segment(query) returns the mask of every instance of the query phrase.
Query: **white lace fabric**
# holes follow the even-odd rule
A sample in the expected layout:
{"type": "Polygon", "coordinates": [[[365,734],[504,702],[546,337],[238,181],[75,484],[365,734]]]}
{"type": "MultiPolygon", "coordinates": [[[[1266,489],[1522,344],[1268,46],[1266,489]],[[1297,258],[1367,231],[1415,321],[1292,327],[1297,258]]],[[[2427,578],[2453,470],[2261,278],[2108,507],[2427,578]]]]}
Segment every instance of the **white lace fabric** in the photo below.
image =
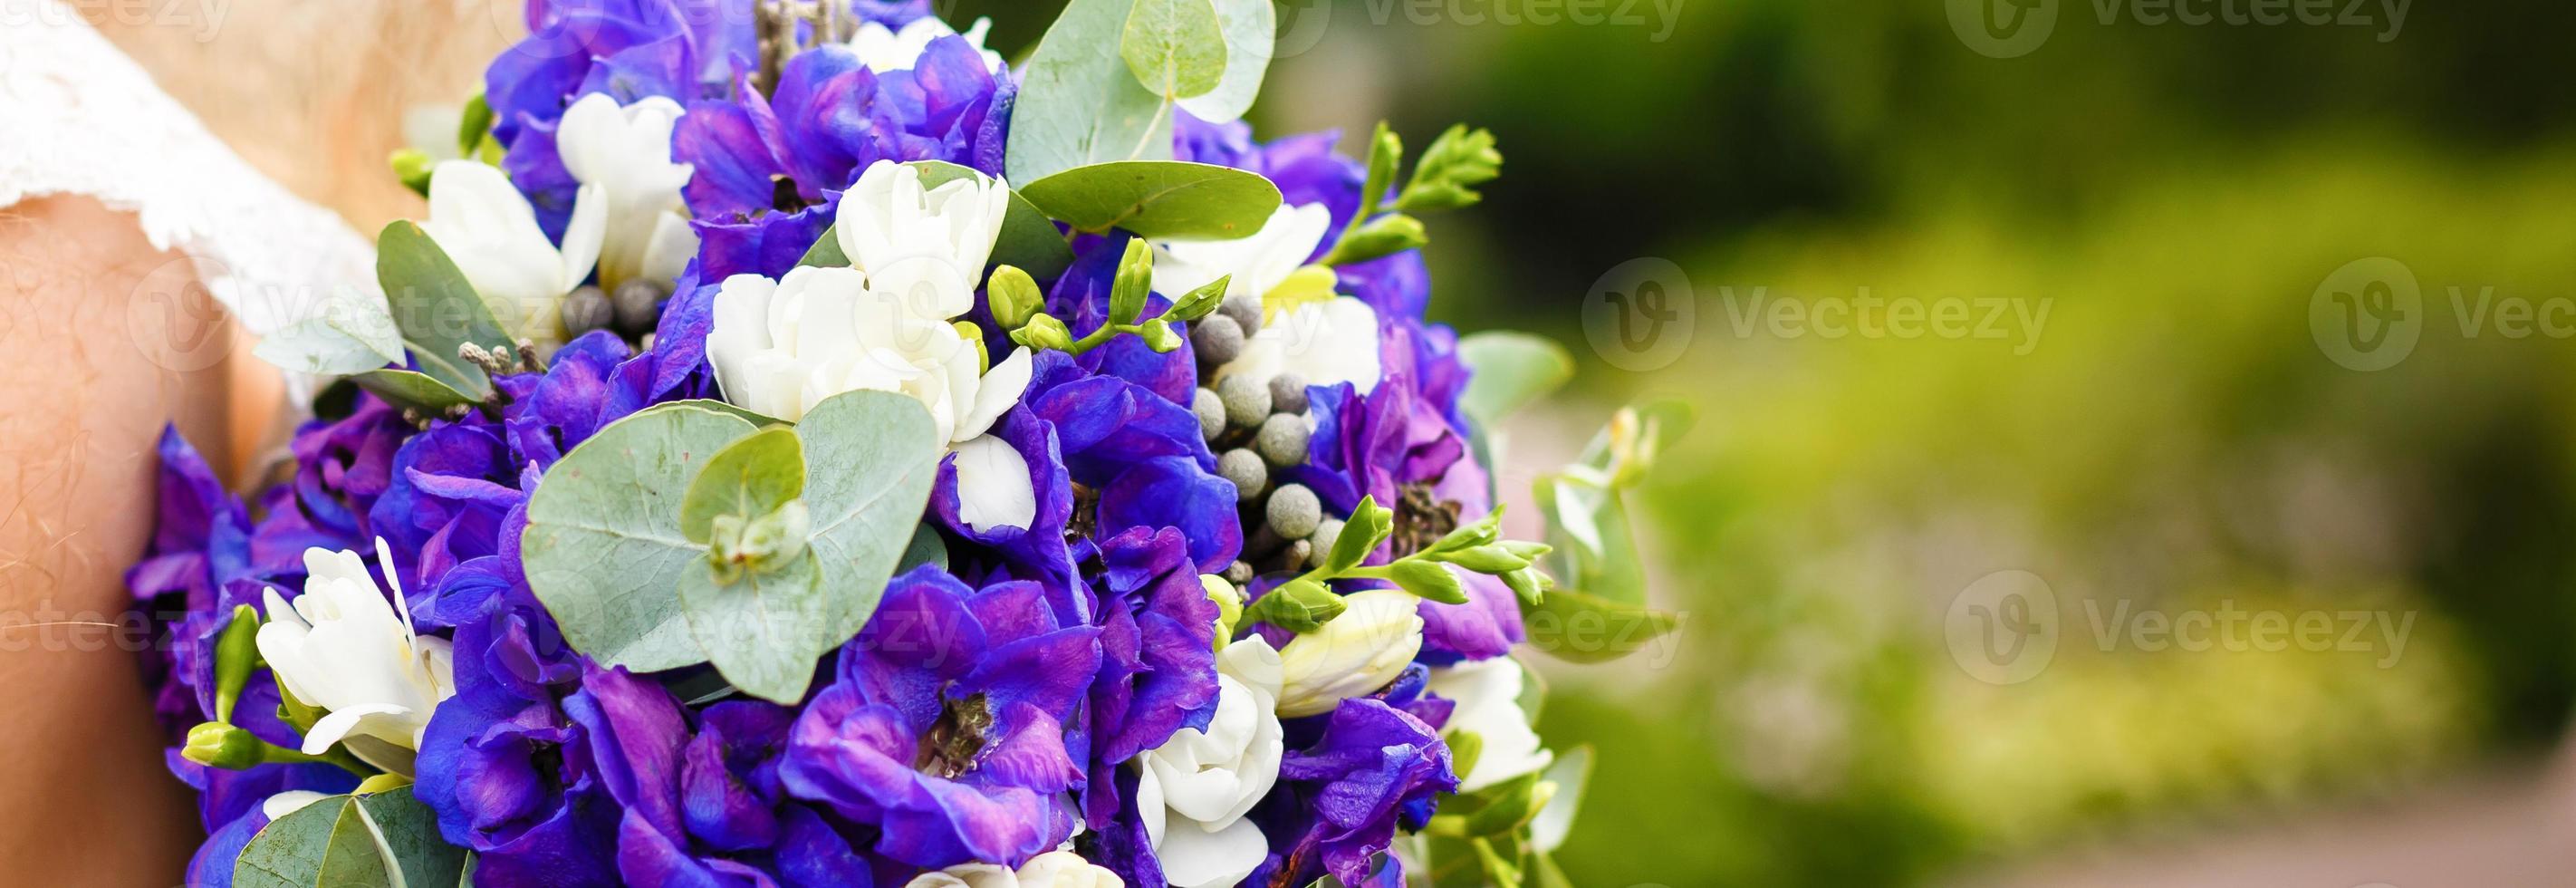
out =
{"type": "Polygon", "coordinates": [[[322,314],[333,288],[350,287],[375,295],[373,246],[334,214],[300,199],[253,169],[157,86],[142,69],[57,0],[0,0],[0,210],[36,196],[81,195],[134,215],[153,247],[192,258],[199,280],[252,333],[259,336],[322,314]]]}

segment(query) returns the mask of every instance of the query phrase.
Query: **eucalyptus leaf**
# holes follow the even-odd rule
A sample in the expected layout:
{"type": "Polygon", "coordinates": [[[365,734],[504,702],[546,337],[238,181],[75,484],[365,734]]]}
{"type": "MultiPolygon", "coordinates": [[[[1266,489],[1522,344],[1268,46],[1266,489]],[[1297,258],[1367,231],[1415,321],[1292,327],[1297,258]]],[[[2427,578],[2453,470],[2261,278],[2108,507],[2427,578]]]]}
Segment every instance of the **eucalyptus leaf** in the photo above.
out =
{"type": "Polygon", "coordinates": [[[690,483],[683,498],[679,525],[684,537],[700,546],[710,543],[709,527],[717,516],[732,515],[747,520],[769,514],[801,495],[807,476],[802,447],[792,428],[774,425],[733,442],[709,458],[704,467],[690,483]]]}
{"type": "Polygon", "coordinates": [[[1618,603],[1571,589],[1561,588],[1549,591],[1540,604],[1522,606],[1528,645],[1561,660],[1578,663],[1608,662],[1638,651],[1679,626],[1680,618],[1673,614],[1644,607],[1618,603]]]}
{"type": "Polygon", "coordinates": [[[1179,107],[1202,120],[1220,124],[1237,120],[1253,106],[1273,56],[1276,42],[1276,12],[1271,0],[1215,0],[1214,6],[1222,28],[1227,49],[1225,71],[1217,87],[1205,94],[1180,99],[1179,107]]]}
{"type": "Polygon", "coordinates": [[[685,491],[711,457],[755,430],[752,422],[733,414],[682,401],[649,408],[605,427],[553,466],[529,499],[521,552],[530,587],[556,619],[572,648],[606,665],[620,665],[639,672],[665,670],[707,661],[690,638],[677,590],[683,574],[705,560],[707,545],[690,540],[680,528],[685,491]]]}
{"type": "Polygon", "coordinates": [[[357,385],[375,394],[393,406],[413,410],[424,416],[442,416],[455,406],[479,403],[479,399],[470,396],[433,377],[417,372],[388,368],[359,373],[349,378],[357,385]]]}
{"type": "Polygon", "coordinates": [[[344,375],[385,367],[403,361],[403,341],[382,299],[345,286],[334,291],[322,305],[320,314],[262,336],[254,354],[289,372],[328,376],[344,375]]]}
{"type": "Polygon", "coordinates": [[[827,225],[820,237],[799,260],[798,265],[805,267],[845,268],[852,267],[854,263],[841,248],[834,225],[827,225]]]}
{"type": "Polygon", "coordinates": [[[317,888],[324,885],[381,886],[390,885],[373,841],[363,828],[345,832],[338,828],[351,803],[352,796],[342,795],[316,800],[261,828],[236,858],[232,882],[238,888],[317,888]]]}
{"type": "Polygon", "coordinates": [[[926,409],[912,397],[896,393],[862,390],[832,396],[808,411],[798,428],[810,469],[803,499],[812,517],[811,551],[818,564],[826,604],[821,625],[825,635],[836,642],[853,636],[873,612],[894,569],[912,545],[930,495],[944,447],[926,409]]]}
{"type": "Polygon", "coordinates": [[[893,575],[900,575],[924,564],[933,564],[944,570],[949,566],[949,556],[943,539],[935,528],[926,523],[916,527],[912,538],[898,562],[893,575]]]}
{"type": "Polygon", "coordinates": [[[1230,240],[1248,236],[1259,231],[1282,202],[1280,191],[1272,182],[1252,172],[1209,164],[1162,160],[1098,163],[1071,169],[1025,184],[1022,194],[1050,217],[1067,223],[1078,230],[1097,233],[1119,228],[1153,239],[1230,240]]]}
{"type": "Polygon", "coordinates": [[[1513,331],[1487,331],[1461,337],[1457,344],[1458,357],[1473,371],[1460,401],[1461,409],[1476,422],[1488,426],[1497,425],[1518,409],[1558,389],[1572,378],[1576,366],[1570,354],[1560,345],[1545,337],[1513,331]]]}
{"type": "Polygon", "coordinates": [[[446,842],[441,835],[435,812],[415,798],[413,789],[407,786],[384,792],[358,796],[354,808],[362,813],[380,856],[390,868],[399,869],[405,886],[436,886],[460,884],[464,878],[467,852],[446,842]]]}
{"type": "Polygon", "coordinates": [[[492,387],[485,372],[459,358],[459,346],[468,343],[503,353],[515,347],[515,341],[447,255],[422,229],[410,221],[397,221],[385,227],[378,237],[377,273],[394,322],[423,373],[479,401],[489,396],[492,387]]]}
{"type": "Polygon", "coordinates": [[[774,571],[741,570],[730,584],[718,578],[716,566],[702,559],[683,572],[677,591],[691,636],[726,681],[745,693],[785,705],[794,705],[802,699],[813,676],[816,660],[845,637],[826,634],[827,602],[818,563],[809,551],[774,571]]]}
{"type": "Polygon", "coordinates": [[[1227,69],[1228,44],[1217,12],[1210,0],[1134,0],[1122,31],[1119,53],[1141,86],[1169,100],[1200,96],[1216,89],[1227,69]]]}
{"type": "Polygon", "coordinates": [[[1022,69],[1023,81],[1012,112],[1005,166],[1007,180],[1028,184],[1072,168],[1114,160],[1170,158],[1172,150],[1172,120],[1163,98],[1140,84],[1119,54],[1108,49],[1120,45],[1133,0],[1070,0],[1022,69]]]}
{"type": "MultiPolygon", "coordinates": [[[[1014,266],[1040,279],[1051,279],[1061,274],[1074,261],[1074,255],[1063,234],[1046,215],[1017,190],[1012,190],[1007,211],[993,248],[990,261],[995,264],[1014,266]]],[[[963,177],[985,178],[982,173],[972,168],[943,161],[925,160],[909,162],[921,170],[921,183],[926,190],[963,177]]],[[[834,235],[827,232],[826,239],[833,239],[834,235]]]]}

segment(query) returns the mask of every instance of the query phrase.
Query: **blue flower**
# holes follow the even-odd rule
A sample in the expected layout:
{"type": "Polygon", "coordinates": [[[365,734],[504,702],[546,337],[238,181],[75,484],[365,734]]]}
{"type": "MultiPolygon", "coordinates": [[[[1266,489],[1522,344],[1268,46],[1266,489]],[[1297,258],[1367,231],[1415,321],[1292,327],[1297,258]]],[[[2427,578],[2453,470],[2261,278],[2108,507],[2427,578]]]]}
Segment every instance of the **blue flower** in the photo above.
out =
{"type": "Polygon", "coordinates": [[[892,582],[866,628],[841,651],[836,681],[813,697],[795,723],[778,776],[791,795],[820,804],[841,817],[882,826],[876,851],[895,860],[930,869],[979,860],[1015,866],[1068,838],[1076,823],[1056,798],[1082,783],[1085,771],[1065,747],[1066,723],[1076,715],[1100,659],[1098,628],[1060,623],[1044,602],[1039,584],[1012,580],[976,592],[934,566],[924,565],[892,582]]]}

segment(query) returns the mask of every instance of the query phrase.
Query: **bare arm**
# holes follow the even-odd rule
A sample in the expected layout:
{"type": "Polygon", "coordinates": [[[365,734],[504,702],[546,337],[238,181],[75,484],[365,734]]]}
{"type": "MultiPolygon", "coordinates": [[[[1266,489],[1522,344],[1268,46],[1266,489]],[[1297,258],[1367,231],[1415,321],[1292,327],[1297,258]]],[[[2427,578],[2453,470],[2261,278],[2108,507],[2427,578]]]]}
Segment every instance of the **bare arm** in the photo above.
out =
{"type": "Polygon", "coordinates": [[[84,199],[40,199],[0,209],[0,714],[0,871],[14,885],[175,885],[198,836],[187,792],[162,765],[161,743],[140,678],[134,633],[84,623],[116,623],[128,604],[121,574],[142,552],[155,516],[155,441],[164,423],[175,423],[220,471],[240,453],[233,430],[257,428],[257,417],[232,417],[234,376],[249,362],[232,326],[200,287],[189,262],[152,250],[131,219],[84,199]]]}

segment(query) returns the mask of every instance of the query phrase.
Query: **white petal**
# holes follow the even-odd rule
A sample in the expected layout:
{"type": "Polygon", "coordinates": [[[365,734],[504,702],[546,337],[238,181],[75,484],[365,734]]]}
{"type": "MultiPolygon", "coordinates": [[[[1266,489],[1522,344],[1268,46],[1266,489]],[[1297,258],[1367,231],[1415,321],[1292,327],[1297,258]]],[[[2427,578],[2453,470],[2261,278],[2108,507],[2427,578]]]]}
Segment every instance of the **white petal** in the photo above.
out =
{"type": "Polygon", "coordinates": [[[1000,438],[986,435],[955,445],[960,519],[978,533],[1004,527],[1025,529],[1033,524],[1036,505],[1028,465],[1023,455],[1000,438]]]}
{"type": "Polygon", "coordinates": [[[969,437],[983,434],[1004,413],[1019,402],[1032,378],[1033,360],[1027,347],[1018,347],[982,375],[971,409],[959,419],[954,435],[969,437]]]}
{"type": "Polygon", "coordinates": [[[639,275],[646,279],[658,282],[674,280],[685,271],[688,261],[695,256],[701,241],[683,215],[666,212],[659,214],[650,240],[645,250],[639,275]]]}
{"type": "Polygon", "coordinates": [[[306,790],[287,790],[272,795],[262,802],[262,816],[271,822],[281,819],[312,803],[330,797],[323,793],[306,790]]]}
{"type": "Polygon", "coordinates": [[[336,709],[319,719],[303,740],[301,750],[308,755],[320,755],[352,733],[401,719],[412,711],[402,706],[379,704],[351,706],[336,709]]]}
{"type": "Polygon", "coordinates": [[[1265,837],[1250,819],[1239,819],[1232,824],[1216,832],[1206,832],[1191,826],[1177,825],[1168,829],[1156,849],[1166,879],[1173,888],[1205,888],[1235,885],[1250,874],[1266,858],[1267,846],[1265,837]]]}

